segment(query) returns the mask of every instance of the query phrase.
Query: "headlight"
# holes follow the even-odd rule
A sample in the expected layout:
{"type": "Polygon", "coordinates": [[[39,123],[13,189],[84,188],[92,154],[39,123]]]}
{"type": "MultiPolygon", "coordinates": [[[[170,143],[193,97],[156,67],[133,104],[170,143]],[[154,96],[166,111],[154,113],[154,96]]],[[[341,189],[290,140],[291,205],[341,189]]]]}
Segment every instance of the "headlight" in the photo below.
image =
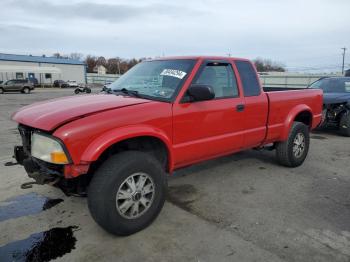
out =
{"type": "Polygon", "coordinates": [[[56,164],[65,164],[69,163],[68,158],[62,147],[60,143],[54,139],[49,137],[50,136],[41,135],[37,133],[33,133],[32,137],[31,146],[31,155],[36,158],[40,159],[44,161],[56,164]]]}

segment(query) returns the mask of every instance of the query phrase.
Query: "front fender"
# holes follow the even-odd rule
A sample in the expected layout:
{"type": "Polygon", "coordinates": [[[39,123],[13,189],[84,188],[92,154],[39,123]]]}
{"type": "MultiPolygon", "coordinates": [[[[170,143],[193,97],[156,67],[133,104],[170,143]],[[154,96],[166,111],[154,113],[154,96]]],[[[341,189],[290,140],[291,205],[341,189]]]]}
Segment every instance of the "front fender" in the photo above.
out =
{"type": "Polygon", "coordinates": [[[161,130],[151,126],[145,125],[137,125],[133,126],[127,126],[113,129],[101,135],[92,141],[83,153],[81,159],[83,161],[91,162],[96,161],[105,150],[114,144],[127,139],[143,136],[147,136],[154,137],[159,139],[166,145],[168,153],[169,171],[173,170],[173,155],[170,138],[161,130]]]}
{"type": "MultiPolygon", "coordinates": [[[[308,112],[313,116],[313,115],[312,111],[310,107],[304,104],[300,104],[291,109],[284,122],[281,136],[281,140],[284,141],[288,139],[289,132],[291,128],[296,117],[299,113],[307,111],[308,112]]],[[[310,120],[313,121],[313,119],[310,120]]]]}

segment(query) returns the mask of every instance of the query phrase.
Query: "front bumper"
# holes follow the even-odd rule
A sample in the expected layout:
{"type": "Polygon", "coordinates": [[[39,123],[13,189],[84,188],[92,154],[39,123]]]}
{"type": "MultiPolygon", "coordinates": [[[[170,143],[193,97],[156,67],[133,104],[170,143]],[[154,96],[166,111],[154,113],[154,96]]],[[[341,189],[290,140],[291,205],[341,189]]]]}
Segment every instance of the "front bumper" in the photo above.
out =
{"type": "Polygon", "coordinates": [[[14,151],[14,156],[16,160],[19,164],[23,165],[29,177],[34,179],[38,184],[46,184],[54,181],[60,178],[64,178],[64,165],[57,165],[48,163],[27,155],[24,150],[22,146],[15,146],[14,151]]]}
{"type": "Polygon", "coordinates": [[[44,184],[52,182],[58,179],[70,179],[75,178],[81,175],[88,173],[90,165],[90,163],[68,164],[63,165],[46,162],[31,156],[31,138],[32,134],[35,130],[29,126],[19,125],[18,129],[21,136],[22,142],[22,146],[14,146],[14,156],[16,160],[19,164],[23,165],[29,177],[34,179],[38,184],[44,184]]]}

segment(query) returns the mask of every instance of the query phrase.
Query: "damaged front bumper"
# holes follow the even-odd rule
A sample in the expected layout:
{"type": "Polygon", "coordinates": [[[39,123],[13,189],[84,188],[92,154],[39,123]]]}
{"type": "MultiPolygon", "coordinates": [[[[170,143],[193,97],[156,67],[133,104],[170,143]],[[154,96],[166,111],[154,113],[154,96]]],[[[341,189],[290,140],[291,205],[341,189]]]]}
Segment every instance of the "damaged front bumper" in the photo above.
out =
{"type": "Polygon", "coordinates": [[[35,180],[37,184],[45,184],[54,182],[59,179],[64,178],[64,166],[62,165],[51,164],[35,158],[27,155],[24,150],[22,146],[15,146],[14,151],[14,156],[16,160],[19,164],[23,165],[29,177],[35,180]]]}
{"type": "Polygon", "coordinates": [[[74,164],[71,160],[71,163],[67,164],[56,164],[44,161],[34,157],[31,154],[31,145],[32,135],[36,130],[30,127],[22,125],[19,125],[18,128],[22,141],[22,146],[14,146],[14,157],[19,164],[23,165],[29,177],[35,180],[35,182],[30,182],[27,184],[54,184],[57,182],[62,182],[74,180],[79,178],[83,174],[87,174],[89,170],[90,163],[84,163],[74,164]]]}
{"type": "Polygon", "coordinates": [[[34,179],[34,181],[25,183],[21,185],[22,190],[23,189],[31,188],[33,184],[38,184],[40,185],[49,184],[59,188],[67,195],[86,196],[86,189],[88,184],[90,180],[90,176],[87,175],[81,176],[80,175],[89,173],[88,172],[90,164],[75,165],[71,164],[63,165],[53,164],[37,159],[31,156],[26,154],[22,146],[15,146],[14,151],[14,156],[16,160],[19,164],[23,165],[27,173],[30,178],[34,179]]]}

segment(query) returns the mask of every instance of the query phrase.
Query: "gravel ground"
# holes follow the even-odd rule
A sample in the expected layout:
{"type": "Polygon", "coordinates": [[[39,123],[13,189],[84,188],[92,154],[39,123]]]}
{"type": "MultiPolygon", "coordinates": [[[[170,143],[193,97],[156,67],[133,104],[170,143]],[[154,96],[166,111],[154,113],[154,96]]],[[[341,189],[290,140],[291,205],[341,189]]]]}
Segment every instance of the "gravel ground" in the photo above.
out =
{"type": "Polygon", "coordinates": [[[13,146],[19,143],[19,136],[16,129],[16,124],[10,121],[10,114],[22,106],[37,101],[74,94],[72,89],[37,89],[31,95],[11,94],[0,95],[0,180],[0,261],[20,261],[33,259],[37,261],[47,261],[54,258],[60,261],[256,261],[350,261],[350,138],[341,137],[334,131],[316,132],[312,134],[310,151],[306,162],[300,167],[292,169],[279,166],[275,161],[274,152],[251,150],[210,161],[179,170],[169,180],[169,196],[164,208],[157,220],[145,230],[129,237],[115,237],[105,232],[96,225],[89,214],[85,198],[67,197],[57,189],[49,186],[38,186],[25,190],[20,189],[20,184],[30,180],[21,166],[6,164],[11,158],[13,146]]]}

